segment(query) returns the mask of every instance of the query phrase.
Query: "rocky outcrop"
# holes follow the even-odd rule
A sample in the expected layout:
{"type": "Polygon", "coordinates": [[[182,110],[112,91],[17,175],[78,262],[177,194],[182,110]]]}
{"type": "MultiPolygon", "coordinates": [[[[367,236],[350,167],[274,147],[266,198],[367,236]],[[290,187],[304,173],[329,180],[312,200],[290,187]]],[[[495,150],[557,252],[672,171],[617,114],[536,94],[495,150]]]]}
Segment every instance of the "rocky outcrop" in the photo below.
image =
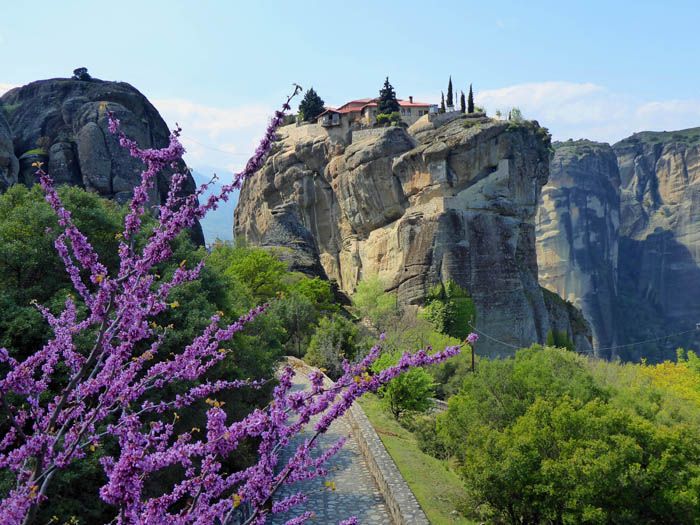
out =
{"type": "Polygon", "coordinates": [[[19,168],[19,163],[14,153],[11,132],[8,124],[5,118],[5,109],[0,104],[0,193],[5,191],[12,185],[17,183],[17,179],[19,168]]]}
{"type": "MultiPolygon", "coordinates": [[[[133,187],[139,184],[143,164],[119,145],[117,137],[108,131],[107,111],[113,111],[121,123],[122,131],[144,148],[163,147],[168,144],[169,130],[157,111],[143,95],[127,83],[97,80],[52,79],[38,81],[9,91],[0,98],[11,133],[14,154],[19,162],[16,181],[30,186],[37,181],[32,163],[42,161],[57,183],[75,185],[122,203],[131,197],[133,187]]],[[[165,201],[172,172],[166,170],[158,176],[157,183],[149,196],[151,204],[161,204],[165,201]]],[[[3,125],[0,120],[0,180],[3,172],[3,125]]],[[[189,176],[182,190],[185,195],[195,191],[194,180],[189,176]]],[[[203,243],[201,229],[198,224],[192,234],[194,242],[203,243]]]]}
{"type": "Polygon", "coordinates": [[[424,117],[407,130],[396,126],[350,141],[324,134],[297,139],[286,138],[284,128],[263,168],[243,185],[234,218],[234,235],[246,238],[250,244],[272,248],[288,255],[297,269],[336,280],[341,290],[351,295],[363,275],[377,274],[404,304],[421,304],[431,285],[453,279],[469,292],[477,307],[477,327],[502,342],[481,338],[479,351],[492,355],[512,354],[514,348],[544,340],[556,317],[566,318],[570,330],[579,329],[580,350],[588,351],[587,328],[571,323],[560,305],[548,305],[538,284],[534,220],[540,188],[547,182],[549,167],[548,134],[535,123],[515,123],[457,115],[440,123],[424,117]]]}
{"type": "Polygon", "coordinates": [[[621,184],[620,201],[621,208],[620,245],[620,292],[625,305],[622,327],[630,339],[646,339],[690,329],[690,334],[657,342],[658,359],[673,357],[676,346],[700,349],[700,332],[691,332],[700,317],[700,127],[674,132],[642,132],[617,143],[613,147],[618,160],[621,184]],[[630,310],[629,305],[643,305],[635,312],[630,310]]]}
{"type": "Polygon", "coordinates": [[[536,222],[537,232],[537,255],[540,284],[580,308],[592,327],[595,347],[599,356],[608,359],[616,355],[609,349],[617,344],[616,321],[618,254],[620,213],[619,192],[620,180],[615,154],[609,145],[584,140],[553,143],[555,152],[550,165],[550,176],[541,193],[536,222]]]}
{"type": "Polygon", "coordinates": [[[597,354],[602,357],[636,361],[643,357],[652,362],[674,359],[676,348],[700,349],[700,332],[693,329],[700,318],[700,127],[688,130],[664,133],[647,132],[636,134],[612,146],[583,140],[555,144],[549,181],[542,191],[537,222],[538,267],[541,284],[580,307],[592,326],[597,354]]]}

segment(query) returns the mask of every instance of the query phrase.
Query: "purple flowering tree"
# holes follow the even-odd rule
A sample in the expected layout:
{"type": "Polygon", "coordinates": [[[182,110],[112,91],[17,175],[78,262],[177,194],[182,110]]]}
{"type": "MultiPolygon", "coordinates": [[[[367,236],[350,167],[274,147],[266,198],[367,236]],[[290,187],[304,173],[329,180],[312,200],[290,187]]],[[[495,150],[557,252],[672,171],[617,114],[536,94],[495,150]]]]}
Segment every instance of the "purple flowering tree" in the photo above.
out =
{"type": "MultiPolygon", "coordinates": [[[[232,324],[223,327],[218,314],[211,317],[209,326],[179,353],[165,357],[158,353],[165,334],[157,328],[158,315],[172,305],[167,298],[175,287],[198,278],[202,264],[192,269],[178,268],[170,280],[161,280],[153,268],[172,255],[170,244],[183,229],[189,228],[261,167],[298,87],[274,117],[252,159],[219,196],[211,196],[204,205],[197,202],[204,189],[184,198],[179,193],[185,174],[174,174],[165,204],[157,208],[159,221],[143,249],[137,249],[135,241],[157,173],[167,166],[176,167],[184,151],[178,139],[179,129],[172,133],[168,147],[161,149],[142,149],[119,130],[119,121],[108,111],[110,132],[119,134],[120,143],[145,164],[141,184],[135,188],[119,246],[120,265],[117,274],[111,276],[86,237],[72,223],[70,213],[63,207],[50,177],[38,165],[38,173],[48,201],[59,218],[61,231],[54,244],[76,291],[86,306],[87,314],[80,314],[73,297],[67,297],[62,312],[54,313],[40,304],[35,304],[54,333],[46,344],[21,363],[1,347],[0,361],[8,371],[0,379],[0,407],[7,416],[10,430],[0,438],[0,468],[10,470],[16,478],[15,486],[0,504],[0,524],[32,524],[40,505],[47,503],[47,490],[55,473],[100,448],[108,436],[119,441],[118,454],[100,459],[108,480],[99,490],[99,497],[115,507],[115,523],[229,523],[237,507],[244,503],[252,509],[246,523],[263,524],[269,514],[286,511],[307,501],[303,492],[273,503],[274,492],[283,484],[325,475],[324,462],[341,448],[342,440],[326,451],[312,455],[316,439],[365,392],[374,391],[410,368],[439,362],[459,352],[458,346],[430,355],[423,351],[403,355],[397,365],[373,375],[368,371],[382,349],[378,344],[359,364],[343,363],[344,374],[333,386],[324,386],[322,373],[311,374],[311,391],[292,392],[293,368],[283,369],[268,406],[231,423],[220,403],[212,399],[206,413],[206,434],[196,438],[192,432],[176,433],[177,410],[229,388],[259,388],[266,381],[203,381],[203,374],[229,354],[220,346],[266,310],[266,304],[252,310],[232,324]],[[259,461],[240,472],[227,472],[221,461],[235,453],[243,439],[257,438],[259,461]],[[144,486],[151,477],[170,467],[180,467],[185,475],[157,497],[146,496],[144,486]],[[285,464],[280,464],[278,452],[318,414],[312,433],[285,464]],[[148,395],[170,384],[191,381],[195,386],[167,401],[151,402],[148,395]],[[88,334],[92,343],[87,349],[78,343],[88,334]],[[67,376],[56,373],[59,362],[69,370],[67,376]]],[[[302,523],[313,516],[307,510],[287,523],[302,523]]]]}

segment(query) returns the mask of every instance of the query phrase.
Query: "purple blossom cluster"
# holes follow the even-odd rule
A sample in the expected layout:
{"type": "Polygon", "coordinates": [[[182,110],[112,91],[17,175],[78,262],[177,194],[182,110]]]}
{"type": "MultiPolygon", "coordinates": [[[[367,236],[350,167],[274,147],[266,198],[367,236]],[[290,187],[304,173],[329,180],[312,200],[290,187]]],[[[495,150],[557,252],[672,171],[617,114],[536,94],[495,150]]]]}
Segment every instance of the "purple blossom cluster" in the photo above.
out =
{"type": "MultiPolygon", "coordinates": [[[[9,525],[34,522],[38,508],[47,501],[47,490],[54,475],[99,448],[107,435],[119,441],[119,455],[100,458],[108,481],[99,491],[100,498],[115,506],[115,523],[227,524],[239,505],[246,503],[254,510],[246,523],[263,524],[270,513],[285,512],[307,501],[302,492],[273,503],[273,496],[281,485],[325,475],[324,463],[344,445],[341,439],[327,451],[313,454],[317,438],[363,394],[375,390],[411,368],[440,362],[460,352],[457,346],[430,355],[424,351],[404,354],[396,366],[372,375],[370,368],[382,349],[378,344],[359,364],[343,363],[344,374],[334,385],[324,385],[322,373],[310,374],[311,391],[292,391],[293,368],[288,367],[278,376],[271,402],[263,409],[256,409],[240,421],[230,422],[219,403],[212,402],[206,412],[206,432],[175,432],[176,410],[230,388],[260,388],[265,380],[204,382],[203,374],[228,355],[220,346],[266,310],[266,304],[254,309],[230,325],[222,325],[219,315],[213,315],[207,328],[177,355],[158,355],[164,336],[154,325],[158,315],[172,305],[167,299],[174,288],[198,278],[202,264],[192,269],[178,268],[167,282],[154,273],[154,266],[172,256],[171,242],[185,229],[190,227],[262,166],[291,100],[299,91],[298,87],[273,118],[254,156],[232,184],[200,206],[198,199],[206,187],[189,196],[179,196],[185,173],[173,174],[165,204],[158,206],[158,223],[144,247],[137,251],[134,240],[148,206],[148,193],[161,169],[180,166],[184,149],[178,140],[179,130],[174,131],[166,149],[142,149],[119,130],[119,121],[109,112],[109,131],[118,134],[121,145],[145,164],[140,186],[135,188],[119,246],[120,264],[117,275],[110,275],[87,238],[74,226],[49,177],[39,165],[37,171],[48,201],[59,218],[61,230],[54,244],[75,289],[87,307],[87,315],[79,315],[75,300],[69,296],[62,311],[56,315],[43,305],[36,305],[54,333],[50,341],[21,363],[0,347],[0,361],[9,370],[0,380],[0,403],[12,426],[0,440],[0,468],[10,470],[17,480],[14,489],[0,503],[0,523],[9,525]],[[239,472],[227,472],[221,460],[235,454],[240,444],[250,436],[258,440],[259,462],[239,472]],[[159,497],[146,497],[143,488],[150,477],[172,466],[180,466],[186,475],[159,497]],[[149,392],[181,380],[194,381],[196,386],[168,401],[149,402],[149,392]],[[280,464],[280,452],[318,414],[313,434],[296,450],[287,464],[280,464]],[[68,370],[68,379],[58,384],[56,368],[60,361],[68,370]],[[83,348],[77,341],[78,335],[90,335],[91,347],[83,348]],[[51,387],[60,393],[52,397],[45,395],[51,387]]],[[[307,522],[314,515],[307,511],[287,523],[292,524],[307,522]]],[[[352,517],[342,524],[358,523],[352,517]]]]}

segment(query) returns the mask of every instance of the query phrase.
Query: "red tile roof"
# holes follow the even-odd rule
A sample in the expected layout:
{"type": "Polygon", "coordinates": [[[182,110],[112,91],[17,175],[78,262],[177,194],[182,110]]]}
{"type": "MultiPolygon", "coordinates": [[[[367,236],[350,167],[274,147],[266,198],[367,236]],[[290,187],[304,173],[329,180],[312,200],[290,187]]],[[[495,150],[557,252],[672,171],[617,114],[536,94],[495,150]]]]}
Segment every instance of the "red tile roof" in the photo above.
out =
{"type": "MultiPolygon", "coordinates": [[[[355,112],[360,112],[367,108],[376,107],[378,98],[367,98],[363,99],[359,99],[348,102],[338,108],[326,107],[324,112],[319,115],[319,117],[329,113],[334,113],[345,114],[355,112]]],[[[411,102],[400,99],[398,99],[399,107],[428,107],[434,104],[418,102],[411,102]]]]}

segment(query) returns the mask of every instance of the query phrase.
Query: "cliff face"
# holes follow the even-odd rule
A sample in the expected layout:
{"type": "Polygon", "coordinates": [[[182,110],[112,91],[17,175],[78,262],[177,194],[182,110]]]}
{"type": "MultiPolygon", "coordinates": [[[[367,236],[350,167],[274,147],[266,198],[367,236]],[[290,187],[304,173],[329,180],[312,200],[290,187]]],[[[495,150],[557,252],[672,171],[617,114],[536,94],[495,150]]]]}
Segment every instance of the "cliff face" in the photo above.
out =
{"type": "MultiPolygon", "coordinates": [[[[234,218],[234,235],[244,237],[253,245],[276,248],[298,269],[337,280],[341,290],[351,294],[363,275],[377,274],[405,305],[422,303],[431,285],[453,279],[469,292],[477,307],[477,327],[515,348],[543,340],[552,326],[576,333],[581,351],[591,349],[585,337],[587,328],[576,323],[561,306],[545,300],[538,284],[534,220],[539,192],[549,173],[549,156],[546,133],[535,123],[514,124],[482,118],[457,117],[440,125],[424,117],[407,130],[396,127],[355,134],[351,143],[322,134],[296,139],[285,128],[263,168],[244,184],[234,218]]],[[[493,355],[512,353],[513,348],[482,337],[478,350],[493,355]]]]}
{"type": "Polygon", "coordinates": [[[19,168],[19,164],[14,152],[10,127],[5,118],[5,113],[0,107],[0,192],[6,191],[9,187],[17,182],[17,177],[19,168]]]}
{"type": "Polygon", "coordinates": [[[537,237],[539,276],[542,284],[580,307],[591,324],[596,341],[596,351],[602,357],[637,361],[643,356],[654,362],[674,358],[677,346],[698,349],[700,345],[699,333],[693,330],[700,316],[700,128],[664,133],[641,132],[612,146],[583,140],[556,144],[549,182],[543,189],[537,221],[537,237]],[[677,337],[663,338],[669,334],[688,331],[677,337]]]}
{"type": "MultiPolygon", "coordinates": [[[[625,309],[625,330],[639,336],[652,337],[693,328],[700,318],[700,127],[676,132],[647,132],[636,134],[612,146],[618,158],[621,182],[621,201],[620,286],[625,304],[644,303],[644,313],[648,320],[646,329],[640,331],[634,322],[634,314],[625,309]]],[[[659,356],[668,357],[678,345],[700,349],[700,333],[692,332],[682,337],[660,342],[658,348],[659,356]]]]}
{"type": "MultiPolygon", "coordinates": [[[[617,344],[616,325],[617,283],[620,210],[619,192],[620,180],[615,154],[609,145],[582,140],[554,144],[555,153],[551,162],[549,182],[542,189],[537,216],[537,254],[540,284],[579,307],[591,324],[597,349],[609,348],[617,344]]],[[[615,356],[614,351],[605,350],[596,352],[601,357],[608,359],[615,356]]]]}
{"type": "MultiPolygon", "coordinates": [[[[143,164],[119,145],[117,137],[108,131],[107,111],[113,111],[121,123],[121,129],[143,148],[163,147],[168,144],[169,130],[157,111],[144,96],[129,84],[97,80],[52,79],[39,81],[8,91],[0,99],[11,139],[10,160],[4,160],[3,124],[0,120],[0,191],[4,190],[2,178],[10,181],[6,186],[16,182],[31,185],[37,182],[32,163],[41,160],[57,183],[76,185],[122,203],[131,197],[133,187],[139,184],[143,164]],[[4,166],[13,166],[12,156],[19,160],[15,179],[4,166]]],[[[161,204],[165,200],[172,171],[166,171],[158,176],[157,183],[149,196],[152,204],[161,204]]],[[[190,175],[182,190],[186,195],[195,191],[195,185],[190,175]]],[[[201,229],[198,225],[192,235],[195,242],[203,243],[201,229]]]]}

